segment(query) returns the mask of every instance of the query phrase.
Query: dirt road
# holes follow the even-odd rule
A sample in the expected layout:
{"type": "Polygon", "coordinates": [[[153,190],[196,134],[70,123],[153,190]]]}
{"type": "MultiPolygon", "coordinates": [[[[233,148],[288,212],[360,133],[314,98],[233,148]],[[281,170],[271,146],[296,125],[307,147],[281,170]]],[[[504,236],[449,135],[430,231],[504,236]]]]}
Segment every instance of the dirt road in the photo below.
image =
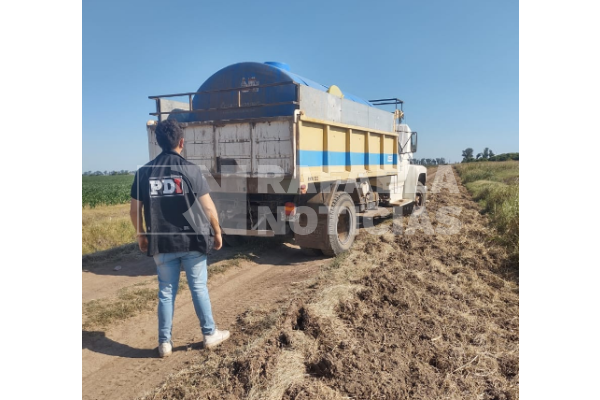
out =
{"type": "MultiPolygon", "coordinates": [[[[157,334],[157,321],[155,312],[146,312],[110,327],[105,331],[82,331],[83,399],[130,399],[138,396],[160,384],[170,374],[181,369],[196,357],[202,337],[189,292],[181,291],[177,298],[173,332],[174,352],[171,357],[163,359],[156,358],[157,334]]],[[[318,273],[319,269],[329,259],[309,257],[293,246],[280,244],[278,248],[265,251],[251,262],[246,262],[210,279],[209,288],[216,322],[220,328],[231,328],[234,324],[236,317],[250,307],[282,301],[295,283],[318,273]]],[[[119,289],[152,279],[154,275],[153,259],[143,259],[130,262],[124,260],[118,264],[122,266],[121,271],[112,271],[113,264],[99,267],[83,272],[83,301],[115,296],[119,289]]],[[[231,250],[225,250],[218,258],[225,258],[233,254],[231,250]]]]}

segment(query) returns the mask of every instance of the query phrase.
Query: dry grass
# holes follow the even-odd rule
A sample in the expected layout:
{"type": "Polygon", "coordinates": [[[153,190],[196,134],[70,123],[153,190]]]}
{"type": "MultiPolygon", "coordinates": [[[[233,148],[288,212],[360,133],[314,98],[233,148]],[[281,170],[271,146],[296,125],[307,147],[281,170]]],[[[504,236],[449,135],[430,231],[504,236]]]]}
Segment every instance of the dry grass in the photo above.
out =
{"type": "Polygon", "coordinates": [[[460,164],[455,167],[467,189],[473,194],[475,200],[479,202],[485,213],[489,215],[491,224],[498,232],[496,239],[509,249],[514,264],[518,265],[519,251],[519,161],[507,161],[505,162],[484,162],[460,164]]]}
{"type": "Polygon", "coordinates": [[[83,207],[82,211],[82,255],[98,252],[115,248],[135,242],[135,231],[129,217],[130,204],[119,204],[121,205],[103,206],[98,206],[94,208],[83,207]]]}
{"type": "Polygon", "coordinates": [[[118,293],[116,298],[112,299],[100,299],[90,301],[84,304],[84,319],[83,329],[89,329],[99,327],[105,327],[117,321],[122,321],[138,314],[144,311],[152,310],[155,306],[158,293],[156,279],[155,280],[137,284],[132,287],[121,289],[118,293]]]}

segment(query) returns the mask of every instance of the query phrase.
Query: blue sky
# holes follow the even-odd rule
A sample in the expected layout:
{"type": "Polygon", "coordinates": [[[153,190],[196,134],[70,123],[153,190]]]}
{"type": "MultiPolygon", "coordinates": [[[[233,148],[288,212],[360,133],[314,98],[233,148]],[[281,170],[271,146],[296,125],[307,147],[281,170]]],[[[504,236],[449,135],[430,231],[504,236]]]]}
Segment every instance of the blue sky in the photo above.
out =
{"type": "Polygon", "coordinates": [[[477,152],[488,146],[496,153],[519,151],[519,57],[518,0],[502,0],[324,1],[285,2],[279,1],[170,1],[109,1],[83,2],[83,86],[82,163],[83,171],[134,169],[148,161],[145,124],[154,108],[149,95],[194,91],[213,73],[228,65],[244,61],[280,61],[290,64],[291,71],[325,85],[335,84],[344,90],[366,99],[396,97],[404,100],[406,121],[419,135],[417,158],[443,157],[458,162],[463,148],[472,147],[477,152]]]}

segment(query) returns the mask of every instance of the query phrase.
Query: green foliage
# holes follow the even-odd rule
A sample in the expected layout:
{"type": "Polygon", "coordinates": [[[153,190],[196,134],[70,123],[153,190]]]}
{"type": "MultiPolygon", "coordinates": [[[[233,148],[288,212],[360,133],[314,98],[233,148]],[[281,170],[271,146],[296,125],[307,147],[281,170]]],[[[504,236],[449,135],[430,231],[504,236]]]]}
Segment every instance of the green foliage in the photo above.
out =
{"type": "Polygon", "coordinates": [[[468,148],[462,151],[463,163],[468,162],[470,162],[474,160],[473,154],[473,150],[472,148],[468,148]]]}
{"type": "Polygon", "coordinates": [[[82,206],[94,207],[100,205],[113,205],[127,203],[130,199],[130,192],[134,177],[133,175],[111,175],[109,176],[82,176],[82,206]]]}
{"type": "Polygon", "coordinates": [[[497,155],[492,155],[489,159],[488,161],[504,161],[513,160],[518,161],[519,159],[519,153],[517,152],[515,153],[505,153],[497,155]]]}
{"type": "Polygon", "coordinates": [[[472,163],[456,165],[456,169],[466,187],[483,207],[483,211],[488,214],[491,222],[498,232],[498,240],[508,248],[514,258],[518,259],[519,251],[519,163],[514,161],[492,163],[472,163]]]}
{"type": "Polygon", "coordinates": [[[518,161],[519,159],[519,153],[505,153],[497,155],[490,149],[486,147],[483,152],[477,154],[476,157],[473,157],[473,148],[468,148],[462,151],[462,156],[463,158],[462,163],[478,162],[495,161],[507,161],[511,160],[518,161]]]}

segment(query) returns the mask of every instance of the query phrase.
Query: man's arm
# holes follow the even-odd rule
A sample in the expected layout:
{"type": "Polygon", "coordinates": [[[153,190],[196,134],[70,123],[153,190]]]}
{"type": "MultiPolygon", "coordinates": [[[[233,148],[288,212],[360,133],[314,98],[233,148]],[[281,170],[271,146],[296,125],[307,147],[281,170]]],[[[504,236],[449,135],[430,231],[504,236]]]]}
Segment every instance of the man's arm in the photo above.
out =
{"type": "Polygon", "coordinates": [[[133,198],[132,197],[130,205],[130,218],[133,225],[136,230],[136,235],[139,247],[142,252],[146,252],[148,248],[148,241],[145,235],[145,230],[143,224],[143,220],[142,216],[143,210],[143,202],[142,202],[133,198]]]}
{"type": "Polygon", "coordinates": [[[215,233],[215,238],[214,249],[219,250],[222,246],[222,240],[221,231],[218,219],[218,214],[215,206],[213,201],[208,193],[207,193],[199,197],[200,203],[204,211],[208,218],[213,229],[215,233]]]}

